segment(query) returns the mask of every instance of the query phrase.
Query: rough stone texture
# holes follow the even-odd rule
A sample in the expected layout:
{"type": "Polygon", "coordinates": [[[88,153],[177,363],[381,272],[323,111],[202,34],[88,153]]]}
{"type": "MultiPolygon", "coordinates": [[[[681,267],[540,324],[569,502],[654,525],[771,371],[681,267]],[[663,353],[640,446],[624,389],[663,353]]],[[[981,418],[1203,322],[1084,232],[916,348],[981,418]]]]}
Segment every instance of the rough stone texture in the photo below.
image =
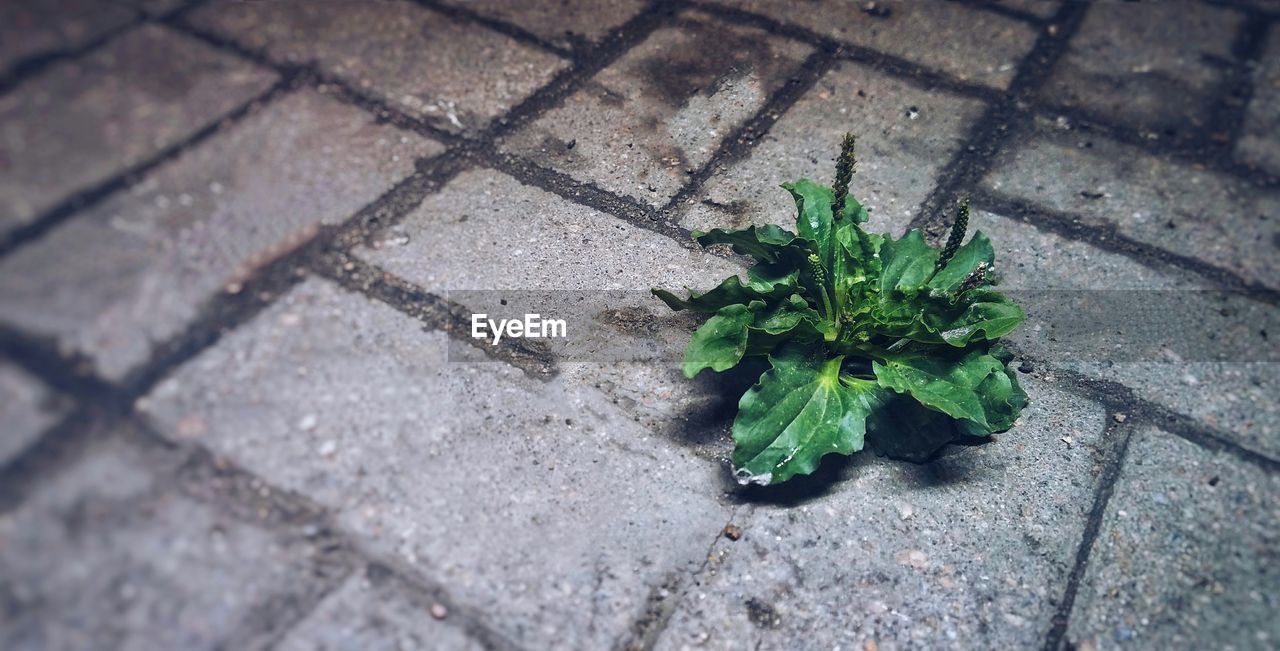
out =
{"type": "Polygon", "coordinates": [[[150,24],[133,30],[86,57],[57,65],[0,97],[0,192],[0,233],[28,223],[72,194],[102,182],[187,137],[269,87],[276,76],[197,41],[150,24]]]}
{"type": "Polygon", "coordinates": [[[324,71],[449,131],[480,130],[495,117],[513,108],[568,64],[557,57],[474,24],[457,22],[406,1],[309,3],[302,0],[285,0],[261,3],[216,2],[194,12],[191,21],[255,50],[265,50],[272,59],[289,63],[315,63],[324,71]]]}
{"type": "Polygon", "coordinates": [[[239,520],[216,506],[173,492],[170,477],[180,460],[175,455],[125,444],[117,439],[96,447],[80,461],[49,477],[17,511],[0,516],[0,575],[4,576],[5,607],[0,613],[0,646],[9,649],[84,649],[88,648],[177,649],[243,648],[263,641],[265,628],[281,611],[281,603],[315,588],[320,577],[313,570],[309,543],[296,534],[274,533],[256,523],[239,520]]]}
{"type": "Polygon", "coordinates": [[[340,223],[414,171],[414,157],[441,152],[440,144],[376,123],[368,114],[307,89],[280,99],[213,140],[194,149],[45,238],[0,262],[0,318],[39,333],[56,335],[62,348],[90,354],[102,375],[118,379],[147,359],[153,345],[174,335],[195,318],[203,303],[223,288],[241,282],[261,266],[312,238],[320,225],[340,223]]]}
{"type": "Polygon", "coordinates": [[[795,24],[840,41],[874,49],[951,75],[961,80],[1004,89],[1013,78],[1017,64],[1033,45],[1037,29],[1025,23],[960,3],[923,3],[906,0],[876,0],[869,10],[867,4],[828,0],[799,4],[785,0],[715,0],[720,4],[767,15],[781,22],[795,24]]]}
{"type": "Polygon", "coordinates": [[[44,431],[66,412],[66,406],[59,397],[48,388],[17,367],[8,363],[0,362],[0,466],[4,465],[23,450],[35,442],[44,431]]]}
{"type": "Polygon", "coordinates": [[[1237,157],[1247,163],[1259,166],[1276,175],[1280,175],[1280,108],[1280,29],[1273,27],[1270,32],[1267,47],[1254,73],[1253,82],[1253,96],[1248,108],[1244,128],[1237,146],[1237,157]]]}
{"type": "Polygon", "coordinates": [[[728,514],[717,502],[719,468],[662,447],[596,395],[555,382],[544,384],[500,363],[445,363],[446,337],[393,310],[320,281],[309,281],[162,383],[141,407],[169,434],[199,441],[279,486],[301,491],[338,512],[339,522],[371,547],[409,563],[447,591],[455,602],[484,613],[500,632],[525,647],[606,648],[628,637],[630,624],[643,612],[651,587],[696,568],[728,514]]]}
{"type": "MultiPolygon", "coordinates": [[[[709,288],[742,267],[665,237],[522,183],[495,170],[481,169],[464,172],[426,200],[397,227],[372,248],[357,249],[358,255],[433,293],[471,289],[639,290],[646,293],[653,286],[709,288]],[[432,255],[440,251],[451,251],[451,256],[432,255]]],[[[650,302],[666,309],[656,298],[650,302]]]]}
{"type": "Polygon", "coordinates": [[[0,5],[0,73],[8,72],[16,63],[47,57],[81,47],[113,30],[126,26],[137,14],[125,6],[98,0],[9,0],[0,5]]]}
{"type": "MultiPolygon", "coordinates": [[[[1008,338],[1019,350],[1044,360],[1055,366],[1118,382],[1133,388],[1138,395],[1225,431],[1242,445],[1270,454],[1280,454],[1280,407],[1272,397],[1280,391],[1280,368],[1276,363],[1253,361],[1269,344],[1252,329],[1221,347],[1232,354],[1224,361],[1203,354],[1184,360],[1172,351],[1152,355],[1132,353],[1128,346],[1111,356],[1105,354],[1105,341],[1096,342],[1085,355],[1056,342],[1072,334],[1055,329],[1052,293],[1033,292],[1037,304],[1025,305],[1030,320],[1008,338]]],[[[1219,295],[1206,292],[1203,281],[1190,274],[1152,269],[1127,258],[978,210],[971,219],[971,229],[985,231],[993,240],[1002,288],[1016,296],[1028,290],[1065,290],[1063,301],[1073,300],[1081,290],[1097,290],[1101,302],[1123,309],[1130,292],[1135,304],[1143,299],[1142,290],[1166,292],[1159,302],[1175,313],[1135,315],[1128,333],[1117,338],[1118,343],[1137,340],[1134,330],[1146,329],[1153,339],[1172,323],[1183,324],[1191,331],[1220,333],[1222,337],[1233,336],[1233,326],[1243,320],[1238,314],[1266,313],[1271,308],[1238,296],[1221,302],[1219,295]]],[[[1036,368],[1037,376],[1053,375],[1053,369],[1036,368]]]]}
{"type": "Polygon", "coordinates": [[[829,72],[780,119],[746,158],[711,177],[680,223],[691,230],[775,223],[794,230],[795,206],[793,199],[779,184],[805,177],[830,185],[834,174],[834,164],[844,132],[853,132],[857,137],[858,166],[850,190],[870,211],[869,230],[902,232],[936,182],[936,175],[951,158],[984,106],[979,101],[956,97],[883,75],[857,63],[842,62],[829,72]]]}
{"type": "Polygon", "coordinates": [[[1222,72],[1213,59],[1232,60],[1232,43],[1244,17],[1236,11],[1199,2],[1173,1],[1147,5],[1107,2],[1089,6],[1084,24],[1073,38],[1066,54],[1057,64],[1045,90],[1047,101],[1084,108],[1110,120],[1151,131],[1161,136],[1202,130],[1222,72]]]}
{"type": "Polygon", "coordinates": [[[447,4],[469,9],[481,15],[517,25],[554,44],[564,47],[572,47],[582,42],[597,43],[611,31],[640,13],[648,3],[644,0],[556,0],[540,3],[514,3],[507,0],[444,0],[447,4]]]}
{"type": "Polygon", "coordinates": [[[1133,648],[1191,648],[1258,649],[1273,648],[1280,637],[1280,624],[1274,614],[1280,591],[1275,575],[1280,553],[1280,478],[1221,454],[1215,454],[1159,430],[1147,429],[1135,433],[1112,498],[1109,502],[1073,612],[1067,640],[1078,645],[1092,643],[1094,649],[1133,648]]]}
{"type": "Polygon", "coordinates": [[[724,138],[753,116],[796,70],[811,49],[797,42],[773,37],[758,29],[724,24],[701,13],[684,13],[678,27],[662,28],[597,75],[578,92],[506,141],[503,149],[531,157],[538,162],[576,178],[660,207],[686,183],[689,173],[707,163],[724,138]]]}
{"type": "Polygon", "coordinates": [[[367,651],[394,651],[414,649],[440,649],[478,651],[486,647],[467,636],[465,632],[451,623],[438,621],[430,614],[435,602],[407,588],[385,568],[369,567],[366,571],[353,576],[323,602],[302,622],[284,638],[277,648],[287,651],[314,651],[352,649],[367,651]]]}
{"type": "Polygon", "coordinates": [[[759,505],[734,517],[742,539],[721,538],[706,570],[683,597],[680,608],[659,642],[658,649],[714,649],[787,648],[858,649],[875,640],[881,648],[1026,648],[1041,645],[1063,593],[1082,536],[1099,470],[1099,448],[1106,418],[1101,407],[1032,380],[1026,387],[1032,398],[1017,427],[986,445],[949,448],[941,458],[922,466],[859,454],[849,464],[836,464],[806,499],[773,501],[761,494],[759,505]]]}
{"type": "Polygon", "coordinates": [[[516,307],[533,290],[579,290],[562,294],[570,300],[550,303],[563,309],[550,313],[570,321],[567,354],[582,362],[563,365],[567,380],[599,389],[645,427],[696,445],[709,444],[722,433],[720,420],[727,398],[720,379],[708,373],[692,385],[681,376],[679,362],[690,331],[702,320],[696,315],[673,313],[647,291],[652,287],[707,289],[743,269],[737,263],[680,245],[670,239],[570,202],[494,171],[467,171],[427,200],[384,240],[390,244],[358,251],[359,255],[428,291],[449,296],[477,312],[494,314],[493,293],[462,293],[455,290],[525,290],[508,297],[516,307]],[[637,363],[623,362],[633,354],[649,360],[637,363]],[[453,251],[449,256],[432,255],[438,251],[453,251]]]}
{"type": "Polygon", "coordinates": [[[1069,132],[1051,133],[1043,129],[1017,137],[1018,146],[1003,154],[984,184],[988,187],[1043,206],[1081,216],[1085,224],[1108,227],[1141,242],[1196,258],[1235,272],[1247,280],[1273,288],[1280,287],[1280,259],[1276,255],[1277,217],[1280,213],[1280,190],[1259,188],[1236,178],[1145,154],[1141,150],[1091,135],[1069,132]]]}
{"type": "MultiPolygon", "coordinates": [[[[1273,301],[1211,295],[1200,260],[1276,289],[1276,189],[1265,182],[1271,151],[1269,59],[1258,67],[1253,105],[1233,107],[1243,10],[1216,3],[1090,7],[1081,33],[1050,23],[1060,5],[1029,0],[934,2],[643,2],[547,1],[213,2],[26,74],[0,101],[0,349],[42,375],[29,379],[0,364],[3,433],[53,432],[0,476],[0,648],[739,648],[743,649],[1052,648],[1092,648],[1273,648],[1280,410],[1273,301]],[[827,181],[843,130],[862,136],[857,192],[874,210],[873,228],[900,231],[940,180],[993,169],[977,200],[1011,195],[1039,207],[1025,215],[975,212],[973,223],[993,236],[1007,290],[1170,296],[1164,307],[1107,330],[1063,327],[1069,300],[1026,302],[1032,320],[1009,339],[1032,402],[1015,428],[985,445],[950,446],[924,466],[890,461],[868,450],[775,489],[738,489],[726,461],[737,403],[760,369],[683,379],[677,361],[700,316],[672,313],[648,293],[650,286],[706,288],[744,267],[741,257],[697,250],[677,228],[790,220],[793,207],[776,183],[804,174],[827,181]],[[510,340],[492,350],[444,322],[437,301],[412,284],[447,300],[462,316],[501,297],[578,296],[570,345],[510,340]],[[145,163],[260,93],[287,70],[292,84],[93,204],[71,209],[67,199],[145,163]],[[386,225],[363,246],[267,264],[356,213],[386,225]],[[442,166],[422,160],[442,147],[393,128],[408,116],[467,137],[442,166]],[[209,299],[308,267],[345,282],[306,279],[282,296],[209,299]],[[180,342],[182,359],[127,414],[119,399],[152,378],[155,341],[180,342]],[[1062,46],[1052,87],[1003,92],[1012,77],[1062,46]],[[986,100],[1017,100],[1009,123],[972,130],[986,100]],[[1178,434],[1226,449],[1218,456],[1161,431],[1158,407],[1187,416],[1178,434]],[[75,387],[90,370],[107,383],[44,405],[39,386],[75,387]],[[15,242],[11,231],[56,206],[66,222],[15,242]],[[1116,232],[1177,254],[1110,252],[1116,232]],[[1101,472],[1128,427],[1140,432],[1123,465],[1101,472]],[[846,48],[817,54],[827,72],[804,71],[815,35],[846,48]],[[1080,215],[1080,222],[1037,231],[1040,209],[1080,215]],[[322,95],[334,79],[366,99],[348,104],[322,95]],[[1177,352],[1211,334],[1226,356],[1177,352]],[[496,20],[574,53],[560,57],[492,21],[496,20]],[[1105,517],[1091,508],[1116,476],[1121,479],[1105,517]],[[770,129],[727,139],[766,109],[770,129]],[[100,418],[129,424],[141,417],[149,431],[110,432],[100,418]],[[1248,112],[1240,143],[1231,142],[1235,107],[1248,112]],[[1225,110],[1212,130],[1197,125],[1214,105],[1225,110]],[[43,354],[50,341],[86,360],[43,354]],[[692,169],[707,183],[682,197],[692,169]],[[1087,353],[1064,349],[1086,331],[1087,353]],[[636,32],[606,36],[639,15],[636,32]],[[77,417],[49,426],[74,401],[77,417]],[[524,184],[487,167],[519,169],[524,184]],[[581,197],[563,177],[594,186],[581,197]],[[657,209],[651,223],[630,202],[657,209]]],[[[112,0],[155,15],[186,0],[112,0]]]]}

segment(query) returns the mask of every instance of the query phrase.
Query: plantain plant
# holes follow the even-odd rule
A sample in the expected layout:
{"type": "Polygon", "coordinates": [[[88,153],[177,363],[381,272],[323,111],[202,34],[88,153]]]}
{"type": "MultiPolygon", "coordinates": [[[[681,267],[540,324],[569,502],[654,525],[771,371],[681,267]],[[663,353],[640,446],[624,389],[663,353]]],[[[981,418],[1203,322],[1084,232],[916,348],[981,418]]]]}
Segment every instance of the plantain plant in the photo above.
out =
{"type": "Polygon", "coordinates": [[[1009,429],[1028,400],[1009,365],[1012,356],[996,341],[1026,319],[1020,307],[990,286],[994,252],[988,237],[980,231],[964,242],[969,213],[968,201],[961,200],[948,240],[942,250],[928,245],[919,229],[898,238],[864,231],[868,211],[847,191],[855,168],[854,137],[846,134],[838,157],[833,189],[805,179],[783,185],[798,206],[795,234],[776,225],[692,233],[702,246],[726,245],[755,261],[744,281],[735,274],[707,292],[689,292],[686,299],[659,288],[652,292],[673,309],[710,313],[710,318],[695,331],[684,353],[683,373],[690,378],[707,368],[722,373],[750,357],[767,358],[769,368],[741,398],[733,429],[735,475],[741,483],[774,484],[814,471],[824,454],[851,454],[861,449],[869,433],[883,453],[922,461],[959,436],[983,437],[1009,429]]]}

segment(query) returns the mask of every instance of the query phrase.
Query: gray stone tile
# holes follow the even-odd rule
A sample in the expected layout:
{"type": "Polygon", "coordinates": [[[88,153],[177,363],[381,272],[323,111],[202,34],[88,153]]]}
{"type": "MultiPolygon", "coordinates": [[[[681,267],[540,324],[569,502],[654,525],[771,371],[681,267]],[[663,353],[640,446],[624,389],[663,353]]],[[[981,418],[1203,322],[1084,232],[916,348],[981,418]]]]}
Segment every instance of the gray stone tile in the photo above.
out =
{"type": "Polygon", "coordinates": [[[396,556],[438,585],[459,605],[486,614],[494,629],[527,648],[601,648],[621,641],[644,608],[651,587],[696,568],[728,513],[717,501],[720,468],[678,452],[625,419],[599,395],[559,381],[539,382],[504,364],[447,362],[446,337],[387,307],[315,279],[300,286],[165,381],[140,406],[163,431],[200,442],[276,485],[305,493],[336,512],[341,526],[377,553],[396,556]]]}
{"type": "Polygon", "coordinates": [[[1215,89],[1224,71],[1212,59],[1232,60],[1232,43],[1244,16],[1233,10],[1197,2],[1173,1],[1160,3],[1100,3],[1089,7],[1084,23],[1070,41],[1069,50],[1056,65],[1043,93],[1047,101],[1085,108],[1106,118],[1164,136],[1166,129],[1184,134],[1203,129],[1215,89]]]}
{"type": "MultiPolygon", "coordinates": [[[[398,651],[404,649],[441,649],[478,651],[486,647],[467,636],[463,629],[451,622],[436,620],[432,614],[433,601],[405,587],[403,583],[385,569],[372,566],[350,578],[283,639],[277,648],[287,651],[320,651],[330,649],[360,649],[366,651],[398,651]]],[[[450,617],[446,609],[443,614],[450,617]]]]}
{"type": "Polygon", "coordinates": [[[539,3],[513,3],[506,0],[444,0],[447,4],[469,9],[481,15],[511,23],[539,36],[547,41],[563,47],[573,46],[580,39],[593,43],[599,41],[611,31],[639,14],[648,3],[644,0],[557,0],[539,3]]]}
{"type": "MultiPolygon", "coordinates": [[[[651,286],[710,288],[726,276],[742,269],[738,265],[531,186],[496,171],[482,168],[460,174],[440,191],[428,197],[379,245],[357,249],[356,254],[436,294],[457,290],[542,289],[581,290],[635,290],[646,293],[651,286]],[[450,251],[448,256],[432,255],[439,251],[450,251]]],[[[651,302],[666,309],[655,299],[651,302]]]]}
{"type": "Polygon", "coordinates": [[[1089,565],[1076,598],[1067,639],[1078,648],[1188,648],[1259,649],[1274,648],[1280,633],[1275,611],[1280,592],[1274,572],[1280,557],[1280,478],[1223,454],[1211,452],[1161,431],[1148,429],[1136,432],[1092,550],[1089,565]]]}
{"type": "Polygon", "coordinates": [[[543,165],[603,188],[660,207],[686,183],[689,172],[705,164],[728,134],[752,117],[798,68],[811,49],[800,43],[770,36],[762,30],[725,24],[700,13],[683,13],[677,26],[660,29],[601,72],[556,108],[504,141],[503,149],[528,156],[543,165]]]}
{"type": "Polygon", "coordinates": [[[800,6],[786,0],[715,0],[719,4],[764,14],[781,22],[795,24],[837,40],[884,52],[973,83],[999,88],[1006,88],[1015,74],[1017,65],[1034,44],[1037,30],[1028,24],[960,3],[947,2],[921,3],[908,0],[877,0],[873,3],[851,3],[838,0],[821,0],[800,6]]]}
{"type": "Polygon", "coordinates": [[[492,295],[456,290],[525,290],[516,297],[537,290],[575,290],[564,295],[585,298],[586,308],[570,306],[571,343],[580,350],[597,342],[596,335],[606,339],[601,357],[578,355],[587,361],[561,364],[566,380],[601,390],[643,426],[667,436],[715,438],[719,422],[702,423],[703,408],[726,402],[720,379],[708,373],[692,384],[682,377],[679,365],[681,352],[700,317],[674,313],[648,293],[650,287],[707,289],[744,269],[735,262],[686,247],[666,237],[625,223],[487,169],[466,172],[424,202],[387,241],[408,243],[358,250],[356,254],[436,294],[447,294],[454,302],[480,301],[467,307],[493,314],[492,295]],[[632,350],[638,354],[658,347],[653,359],[638,364],[618,360],[632,350]],[[439,251],[451,251],[447,257],[434,254],[439,251]]]}
{"type": "Polygon", "coordinates": [[[856,63],[842,62],[817,82],[768,132],[746,158],[709,178],[702,196],[695,199],[680,223],[690,230],[775,223],[794,231],[795,208],[792,197],[778,185],[804,176],[830,185],[843,133],[852,132],[858,136],[858,163],[851,190],[871,212],[870,230],[902,232],[934,185],[937,173],[950,160],[984,106],[979,101],[951,96],[878,73],[856,63]]]}
{"type": "Polygon", "coordinates": [[[238,520],[217,507],[173,491],[171,477],[180,459],[167,453],[141,449],[115,439],[91,449],[82,460],[47,478],[17,510],[0,517],[0,572],[4,577],[5,607],[0,614],[0,645],[10,649],[84,649],[88,648],[185,649],[243,648],[266,641],[263,625],[284,616],[288,601],[317,588],[322,576],[314,570],[310,544],[298,534],[276,533],[255,523],[238,520]]]}
{"type": "Polygon", "coordinates": [[[1280,99],[1280,30],[1273,27],[1270,32],[1267,45],[1253,77],[1254,94],[1247,110],[1245,123],[1237,147],[1237,157],[1246,163],[1261,167],[1274,174],[1280,175],[1280,134],[1280,99]]]}
{"type": "Polygon", "coordinates": [[[72,194],[104,181],[189,136],[269,87],[276,77],[237,58],[215,50],[202,43],[157,26],[147,25],[131,31],[88,56],[57,65],[0,97],[0,199],[0,233],[25,224],[72,194]]]}
{"type": "Polygon", "coordinates": [[[104,377],[120,379],[147,359],[154,345],[178,333],[196,317],[201,306],[215,294],[248,278],[256,269],[311,239],[322,225],[340,223],[414,171],[414,158],[443,151],[439,144],[378,123],[366,112],[306,89],[277,100],[216,137],[153,172],[133,188],[121,192],[0,263],[0,318],[36,333],[54,335],[63,349],[88,354],[104,377]]]}
{"type": "MultiPolygon", "coordinates": [[[[1205,291],[1205,283],[1193,274],[1149,268],[1127,257],[1105,251],[978,210],[971,219],[971,229],[981,229],[991,237],[996,251],[996,269],[1002,278],[1001,287],[1014,295],[1031,290],[1038,304],[1025,306],[1030,319],[1008,337],[1018,350],[1040,358],[1054,366],[1121,383],[1134,389],[1139,396],[1223,430],[1240,444],[1263,453],[1280,455],[1280,370],[1280,363],[1252,360],[1269,345],[1253,329],[1237,334],[1233,326],[1251,319],[1234,315],[1269,314],[1274,308],[1238,296],[1225,300],[1205,291]],[[1131,294],[1134,305],[1143,299],[1144,290],[1166,293],[1159,299],[1170,311],[1133,319],[1118,342],[1164,337],[1174,322],[1196,332],[1218,332],[1223,338],[1238,337],[1222,345],[1224,350],[1235,353],[1223,360],[1210,355],[1179,355],[1174,351],[1137,355],[1125,348],[1107,356],[1102,340],[1086,354],[1055,352],[1064,350],[1058,342],[1072,334],[1056,330],[1052,294],[1035,290],[1064,290],[1063,303],[1073,299],[1080,290],[1096,290],[1102,304],[1124,305],[1131,294]]],[[[1040,368],[1035,374],[1052,376],[1053,370],[1040,368]]]]}
{"type": "Polygon", "coordinates": [[[125,6],[99,0],[10,0],[0,5],[0,71],[5,72],[18,62],[51,55],[81,47],[102,36],[129,23],[138,14],[125,6]]]}
{"type": "Polygon", "coordinates": [[[831,475],[833,482],[821,494],[796,504],[763,502],[734,520],[742,531],[740,540],[721,539],[712,552],[708,568],[683,597],[657,649],[786,649],[937,648],[1029,648],[1042,644],[1073,567],[1097,481],[1105,415],[1101,407],[1034,380],[1025,385],[1032,400],[1014,428],[985,445],[949,448],[942,457],[924,465],[888,461],[863,451],[831,475]]]}
{"type": "Polygon", "coordinates": [[[37,440],[42,433],[67,412],[67,405],[52,390],[14,365],[0,361],[0,467],[5,464],[37,440]]]}
{"type": "Polygon", "coordinates": [[[1280,214],[1280,191],[1259,188],[1237,178],[1146,154],[1137,148],[1088,135],[1069,132],[1052,133],[1019,134],[1018,145],[1003,153],[984,183],[987,187],[1057,210],[1080,215],[1086,224],[1112,226],[1133,239],[1233,271],[1248,280],[1270,287],[1280,287],[1280,259],[1275,254],[1275,216],[1280,214]]]}
{"type": "Polygon", "coordinates": [[[191,21],[255,50],[265,50],[272,59],[287,63],[316,63],[321,70],[449,131],[479,130],[526,98],[568,64],[557,57],[480,26],[455,21],[406,1],[309,3],[301,0],[285,0],[261,3],[225,1],[212,3],[192,13],[191,21]]]}

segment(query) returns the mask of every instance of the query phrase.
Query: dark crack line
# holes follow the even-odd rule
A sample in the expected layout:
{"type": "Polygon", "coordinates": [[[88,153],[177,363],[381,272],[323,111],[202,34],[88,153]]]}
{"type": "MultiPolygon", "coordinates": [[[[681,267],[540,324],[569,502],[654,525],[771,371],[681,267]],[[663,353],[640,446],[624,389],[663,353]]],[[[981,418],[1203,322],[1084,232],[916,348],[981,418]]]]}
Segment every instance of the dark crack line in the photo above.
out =
{"type": "Polygon", "coordinates": [[[575,53],[571,50],[552,43],[533,33],[515,24],[484,15],[465,6],[449,5],[433,0],[409,0],[410,2],[430,11],[440,14],[458,23],[469,23],[481,26],[509,37],[517,41],[563,58],[572,59],[575,53]]]}
{"type": "Polygon", "coordinates": [[[1280,474],[1280,460],[1237,443],[1230,433],[1203,423],[1192,417],[1140,397],[1135,389],[1121,383],[1091,376],[1064,368],[1025,352],[1010,342],[1004,342],[1005,346],[1018,357],[1029,361],[1038,367],[1048,369],[1068,391],[1102,405],[1111,411],[1126,414],[1128,422],[1149,424],[1207,450],[1226,454],[1272,474],[1280,474]]]}
{"type": "Polygon", "coordinates": [[[820,51],[838,53],[841,58],[868,65],[879,71],[928,90],[940,90],[961,96],[993,101],[1001,95],[999,91],[986,86],[966,81],[944,72],[926,67],[898,56],[853,43],[830,38],[806,28],[776,20],[770,17],[737,8],[708,3],[702,0],[694,0],[692,4],[699,9],[728,22],[759,28],[770,33],[808,44],[820,51]]]}
{"type": "Polygon", "coordinates": [[[0,235],[0,258],[7,256],[20,247],[43,236],[56,227],[109,197],[131,187],[152,171],[172,161],[256,112],[257,108],[273,100],[294,87],[297,80],[291,76],[282,76],[276,83],[183,139],[168,146],[146,159],[103,181],[91,185],[86,189],[76,192],[33,220],[0,235]]]}
{"type": "Polygon", "coordinates": [[[1247,112],[1254,94],[1254,77],[1251,64],[1260,64],[1267,44],[1267,37],[1273,23],[1259,12],[1247,11],[1232,46],[1233,66],[1221,77],[1206,131],[1212,137],[1216,135],[1225,136],[1219,143],[1217,158],[1227,161],[1231,161],[1245,123],[1247,112]]]}
{"type": "Polygon", "coordinates": [[[470,310],[408,282],[356,257],[339,252],[335,252],[311,262],[311,271],[351,291],[387,305],[435,330],[442,331],[454,340],[469,344],[489,357],[523,370],[530,377],[546,382],[558,374],[555,357],[543,346],[539,346],[536,341],[511,338],[494,346],[468,335],[470,310]]]}
{"type": "Polygon", "coordinates": [[[1022,60],[1002,100],[990,105],[970,129],[969,134],[939,175],[935,188],[922,204],[910,227],[920,228],[935,238],[942,234],[946,220],[950,218],[945,208],[954,204],[961,193],[975,187],[991,169],[1012,128],[1012,123],[1018,116],[1020,104],[1030,104],[1067,48],[1070,40],[1083,22],[1088,5],[1067,2],[1046,25],[1056,26],[1056,31],[1047,27],[1041,30],[1033,47],[1022,60]]]}
{"type": "Polygon", "coordinates": [[[1030,225],[1039,230],[1059,235],[1065,239],[1085,243],[1094,248],[1128,258],[1145,267],[1156,269],[1174,269],[1192,273],[1225,289],[1242,292],[1250,299],[1270,305],[1280,305],[1280,290],[1247,280],[1235,272],[1205,262],[1197,258],[1177,253],[1136,240],[1120,232],[1114,224],[1098,224],[1089,218],[1036,205],[1021,199],[990,190],[976,190],[971,194],[974,207],[1014,221],[1030,225]]]}
{"type": "Polygon", "coordinates": [[[1101,528],[1107,507],[1121,473],[1133,433],[1133,426],[1125,426],[1114,422],[1110,409],[1106,415],[1108,425],[1104,426],[1104,440],[1111,439],[1111,444],[1107,450],[1103,468],[1072,569],[1068,577],[1067,584],[1043,646],[1044,651],[1060,651],[1066,645],[1066,636],[1079,587],[1090,562],[1090,558],[1101,528]]]}
{"type": "Polygon", "coordinates": [[[836,61],[836,51],[819,48],[806,58],[795,75],[784,83],[767,99],[755,115],[725,137],[709,159],[661,209],[663,214],[674,214],[701,191],[707,180],[719,170],[749,156],[758,142],[763,139],[776,122],[834,66],[836,61]]]}
{"type": "Polygon", "coordinates": [[[1235,161],[1230,155],[1234,148],[1212,142],[1211,138],[1203,138],[1180,132],[1174,134],[1151,132],[1114,123],[1100,114],[1089,109],[1040,101],[1031,112],[1024,112],[1014,120],[1013,124],[1024,128],[1038,116],[1047,120],[1065,118],[1076,136],[1082,137],[1086,134],[1095,134],[1118,143],[1136,148],[1145,154],[1187,165],[1203,166],[1206,170],[1244,181],[1262,189],[1280,188],[1280,178],[1264,170],[1235,161]]]}

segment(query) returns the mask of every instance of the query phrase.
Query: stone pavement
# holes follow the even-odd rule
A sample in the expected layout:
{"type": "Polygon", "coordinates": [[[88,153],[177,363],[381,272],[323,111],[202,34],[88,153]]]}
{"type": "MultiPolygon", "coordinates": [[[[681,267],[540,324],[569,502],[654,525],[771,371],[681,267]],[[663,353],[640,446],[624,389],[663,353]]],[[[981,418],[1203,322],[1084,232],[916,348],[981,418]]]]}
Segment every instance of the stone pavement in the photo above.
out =
{"type": "MultiPolygon", "coordinates": [[[[1089,4],[1026,0],[787,2],[781,0],[256,2],[160,0],[13,0],[0,10],[0,647],[7,649],[414,649],[1274,648],[1280,641],[1280,377],[1273,338],[1280,285],[1280,6],[1264,0],[1089,4]],[[1015,428],[984,445],[952,446],[920,465],[862,453],[778,489],[739,489],[726,464],[737,380],[709,376],[686,382],[671,363],[581,364],[521,342],[482,346],[456,325],[472,307],[453,290],[631,290],[711,284],[743,267],[734,256],[692,247],[690,229],[790,221],[790,200],[777,184],[803,175],[827,180],[842,132],[857,132],[860,164],[853,184],[878,229],[944,234],[948,206],[968,194],[1010,292],[1175,297],[1152,323],[1187,324],[1222,347],[1133,355],[1103,334],[1092,354],[1071,354],[1045,311],[1010,338],[1031,403],[1015,428]]],[[[644,300],[626,311],[644,335],[680,341],[697,322],[644,300]]]]}

